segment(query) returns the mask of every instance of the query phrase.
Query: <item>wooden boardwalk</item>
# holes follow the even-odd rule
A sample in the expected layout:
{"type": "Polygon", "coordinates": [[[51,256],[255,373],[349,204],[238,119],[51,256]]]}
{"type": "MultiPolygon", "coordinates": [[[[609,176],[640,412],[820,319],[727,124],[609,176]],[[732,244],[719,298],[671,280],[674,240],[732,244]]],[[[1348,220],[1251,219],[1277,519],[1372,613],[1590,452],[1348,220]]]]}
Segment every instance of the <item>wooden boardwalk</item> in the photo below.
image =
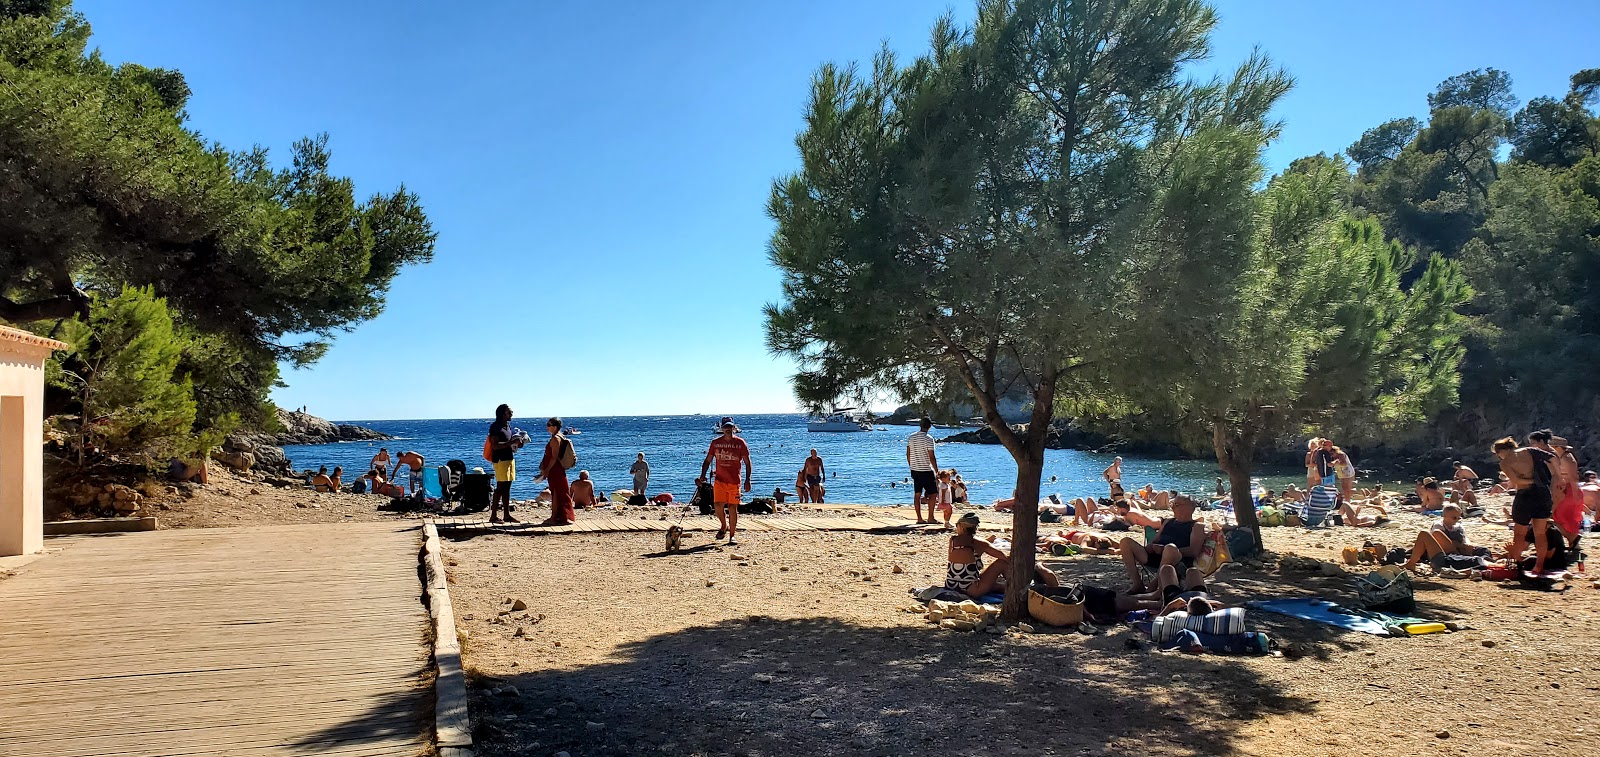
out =
{"type": "Polygon", "coordinates": [[[61,548],[0,583],[0,756],[87,757],[91,755],[418,755],[430,748],[432,720],[427,613],[421,602],[417,563],[421,529],[416,524],[366,523],[180,530],[61,538],[47,541],[47,549],[61,548]]]}
{"type": "MultiPolygon", "coordinates": [[[[666,531],[673,525],[679,525],[686,531],[717,531],[720,525],[714,516],[694,515],[680,518],[676,511],[669,514],[641,509],[638,514],[592,515],[580,511],[576,522],[570,525],[542,527],[528,523],[490,524],[485,514],[462,517],[440,517],[434,520],[441,534],[490,532],[512,534],[552,534],[666,531]]],[[[921,530],[936,530],[939,526],[919,525],[911,518],[892,513],[855,514],[842,512],[836,516],[740,515],[738,521],[739,532],[788,531],[852,531],[894,533],[921,530]]],[[[520,510],[517,514],[537,522],[534,511],[520,510]]]]}

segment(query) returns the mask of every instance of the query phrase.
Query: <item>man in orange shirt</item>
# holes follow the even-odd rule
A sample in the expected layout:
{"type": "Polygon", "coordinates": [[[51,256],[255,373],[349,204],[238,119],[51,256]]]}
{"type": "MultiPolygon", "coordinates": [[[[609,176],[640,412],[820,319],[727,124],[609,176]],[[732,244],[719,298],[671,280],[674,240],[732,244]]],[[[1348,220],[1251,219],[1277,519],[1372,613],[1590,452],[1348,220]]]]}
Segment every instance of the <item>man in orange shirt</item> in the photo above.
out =
{"type": "Polygon", "coordinates": [[[727,536],[729,545],[735,545],[738,509],[741,499],[741,466],[743,470],[743,492],[751,491],[751,461],[748,447],[745,441],[736,435],[739,429],[730,417],[723,417],[720,425],[722,434],[711,442],[702,466],[702,478],[716,461],[713,481],[714,495],[714,505],[720,526],[716,539],[727,536]]]}

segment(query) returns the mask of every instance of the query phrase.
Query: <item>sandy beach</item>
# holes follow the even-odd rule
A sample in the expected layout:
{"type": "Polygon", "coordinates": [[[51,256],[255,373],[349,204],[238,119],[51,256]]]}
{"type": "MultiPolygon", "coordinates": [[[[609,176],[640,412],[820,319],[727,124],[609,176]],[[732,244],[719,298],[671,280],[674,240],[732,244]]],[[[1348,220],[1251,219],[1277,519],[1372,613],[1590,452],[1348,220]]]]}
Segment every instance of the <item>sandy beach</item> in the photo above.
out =
{"type": "MultiPolygon", "coordinates": [[[[705,534],[689,540],[689,554],[663,555],[660,534],[537,536],[486,534],[447,543],[453,597],[465,642],[479,754],[1027,754],[1347,754],[1352,750],[1404,754],[1582,752],[1597,745],[1590,716],[1600,679],[1593,666],[1600,644],[1588,630],[1600,613],[1600,594],[1584,579],[1562,594],[1461,579],[1423,578],[1417,584],[1418,616],[1463,622],[1470,630],[1410,638],[1381,638],[1253,611],[1248,619],[1295,649],[1286,657],[1189,656],[1129,646],[1140,634],[1122,626],[1091,636],[1039,627],[1036,633],[977,634],[940,630],[907,609],[909,590],[943,579],[944,535],[750,533],[734,548],[711,546],[705,534]],[[1548,724],[1534,733],[1524,727],[1533,716],[1548,724]],[[522,600],[527,610],[508,613],[508,600],[522,600]]],[[[1215,577],[1215,589],[1225,601],[1312,594],[1354,603],[1348,579],[1232,565],[1215,577]]],[[[1264,529],[1269,551],[1337,560],[1339,548],[1371,538],[1398,545],[1428,521],[1419,515],[1401,514],[1385,528],[1264,529]]],[[[1077,556],[1044,562],[1064,578],[1120,588],[1124,580],[1113,556],[1077,556]]],[[[1469,529],[1478,543],[1497,543],[1505,528],[1479,523],[1469,529]]]]}

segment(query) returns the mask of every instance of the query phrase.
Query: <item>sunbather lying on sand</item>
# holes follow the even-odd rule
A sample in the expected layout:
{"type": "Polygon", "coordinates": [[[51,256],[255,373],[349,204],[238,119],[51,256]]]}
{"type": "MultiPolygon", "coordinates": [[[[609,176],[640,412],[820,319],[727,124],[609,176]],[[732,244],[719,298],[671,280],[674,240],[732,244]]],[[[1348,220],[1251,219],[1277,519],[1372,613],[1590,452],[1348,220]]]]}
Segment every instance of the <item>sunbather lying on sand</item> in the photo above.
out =
{"type": "MultiPolygon", "coordinates": [[[[1009,557],[990,541],[976,537],[979,520],[977,513],[965,513],[955,524],[954,533],[949,540],[946,588],[962,592],[976,599],[1004,587],[1006,572],[1009,566],[1009,557]],[[986,554],[993,561],[985,567],[983,559],[986,554]]],[[[1053,572],[1041,566],[1035,565],[1036,579],[1050,586],[1059,586],[1059,580],[1053,572]]]]}
{"type": "Polygon", "coordinates": [[[1085,597],[1085,611],[1093,622],[1104,624],[1117,622],[1125,613],[1137,610],[1148,610],[1164,614],[1173,609],[1181,609],[1190,599],[1201,598],[1209,601],[1203,574],[1198,569],[1187,569],[1181,581],[1174,565],[1165,565],[1158,571],[1155,590],[1144,593],[1120,593],[1108,588],[1084,585],[1085,597]]]}
{"type": "Polygon", "coordinates": [[[1344,526],[1367,527],[1379,525],[1388,522],[1387,511],[1383,506],[1376,504],[1358,504],[1342,503],[1338,511],[1342,517],[1344,526]],[[1378,515],[1371,517],[1364,517],[1363,513],[1377,511],[1378,515]]]}
{"type": "Polygon", "coordinates": [[[1116,540],[1109,534],[1103,532],[1080,530],[1060,530],[1052,534],[1041,536],[1038,540],[1039,546],[1047,551],[1052,544],[1065,544],[1077,547],[1084,551],[1096,554],[1105,554],[1110,552],[1116,547],[1116,540]]]}

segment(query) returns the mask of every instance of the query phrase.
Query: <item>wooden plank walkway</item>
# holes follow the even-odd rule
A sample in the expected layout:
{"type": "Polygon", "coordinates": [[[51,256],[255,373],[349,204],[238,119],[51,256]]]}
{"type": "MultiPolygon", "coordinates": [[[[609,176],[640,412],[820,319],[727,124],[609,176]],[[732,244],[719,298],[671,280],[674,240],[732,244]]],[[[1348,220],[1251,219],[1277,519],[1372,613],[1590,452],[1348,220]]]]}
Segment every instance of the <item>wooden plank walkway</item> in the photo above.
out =
{"type": "Polygon", "coordinates": [[[62,548],[0,583],[0,754],[6,757],[180,755],[419,755],[430,749],[432,719],[427,621],[417,570],[421,528],[415,524],[364,523],[198,529],[48,539],[47,548],[62,548]]]}
{"type": "MultiPolygon", "coordinates": [[[[693,515],[680,518],[677,512],[643,511],[638,514],[614,515],[590,515],[580,511],[577,521],[571,525],[543,527],[528,523],[490,524],[486,514],[481,513],[465,517],[439,517],[434,520],[441,535],[471,533],[544,534],[599,533],[666,531],[673,525],[679,525],[686,531],[717,531],[720,523],[714,516],[693,515]]],[[[864,514],[842,512],[836,517],[818,516],[740,515],[738,520],[739,532],[786,531],[854,531],[884,533],[897,533],[921,530],[934,530],[941,527],[915,524],[915,519],[892,513],[864,514]]]]}

